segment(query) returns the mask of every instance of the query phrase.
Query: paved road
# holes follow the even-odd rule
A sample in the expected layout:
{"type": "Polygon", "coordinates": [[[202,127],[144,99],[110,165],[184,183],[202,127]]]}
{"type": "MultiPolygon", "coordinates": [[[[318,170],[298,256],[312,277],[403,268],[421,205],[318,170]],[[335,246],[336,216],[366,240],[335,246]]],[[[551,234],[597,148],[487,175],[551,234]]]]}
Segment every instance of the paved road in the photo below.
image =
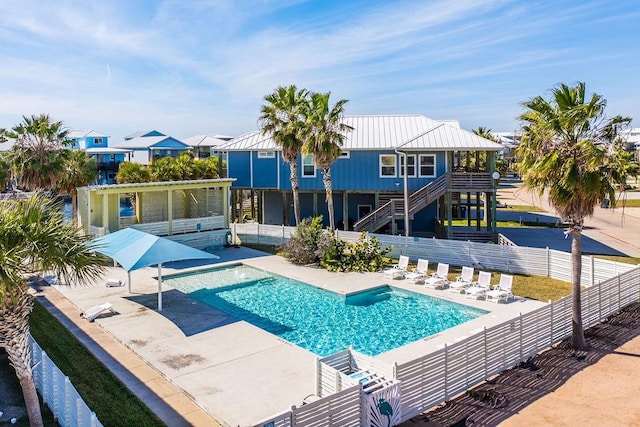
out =
{"type": "MultiPolygon", "coordinates": [[[[604,209],[596,206],[593,216],[585,220],[585,229],[583,233],[588,239],[582,239],[588,244],[590,238],[614,250],[632,257],[640,257],[640,208],[626,208],[604,209]]],[[[556,216],[553,209],[548,203],[546,197],[540,197],[536,194],[526,190],[521,186],[519,181],[511,180],[502,183],[498,193],[498,200],[509,205],[531,205],[543,209],[552,216],[556,216]]],[[[538,247],[553,247],[553,244],[547,245],[545,241],[538,239],[538,247]]],[[[640,193],[628,193],[627,198],[640,198],[640,193]]],[[[586,248],[584,252],[589,252],[586,248]]]]}

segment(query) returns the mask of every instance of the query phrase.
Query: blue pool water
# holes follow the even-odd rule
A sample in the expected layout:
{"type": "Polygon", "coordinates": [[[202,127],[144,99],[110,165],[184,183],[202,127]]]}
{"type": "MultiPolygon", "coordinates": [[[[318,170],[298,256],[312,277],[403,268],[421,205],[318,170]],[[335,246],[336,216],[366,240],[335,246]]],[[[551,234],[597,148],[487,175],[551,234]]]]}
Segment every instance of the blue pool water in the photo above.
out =
{"type": "Polygon", "coordinates": [[[386,286],[347,297],[257,269],[242,265],[164,278],[164,282],[198,300],[208,304],[238,319],[246,321],[320,356],[325,356],[345,349],[352,345],[358,351],[373,356],[437,333],[475,318],[487,312],[408,291],[386,286]]]}

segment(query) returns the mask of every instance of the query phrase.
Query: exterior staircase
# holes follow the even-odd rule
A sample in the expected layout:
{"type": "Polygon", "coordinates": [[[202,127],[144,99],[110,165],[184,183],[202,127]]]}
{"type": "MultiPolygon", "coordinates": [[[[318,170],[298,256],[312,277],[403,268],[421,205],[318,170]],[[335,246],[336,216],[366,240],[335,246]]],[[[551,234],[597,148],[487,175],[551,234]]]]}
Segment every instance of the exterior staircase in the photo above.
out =
{"type": "MultiPolygon", "coordinates": [[[[366,231],[373,232],[390,223],[392,219],[404,219],[404,199],[400,198],[393,198],[362,218],[354,224],[354,231],[359,232],[366,231]]],[[[408,201],[409,215],[414,214],[435,201],[447,191],[447,175],[443,175],[432,182],[411,194],[408,201]]]]}

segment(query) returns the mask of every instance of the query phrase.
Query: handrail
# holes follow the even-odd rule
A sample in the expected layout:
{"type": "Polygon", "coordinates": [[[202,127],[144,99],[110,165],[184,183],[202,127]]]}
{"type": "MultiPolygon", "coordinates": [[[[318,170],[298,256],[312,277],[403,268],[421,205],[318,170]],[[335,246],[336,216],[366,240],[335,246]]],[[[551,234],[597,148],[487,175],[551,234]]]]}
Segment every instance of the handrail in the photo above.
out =
{"type": "MultiPolygon", "coordinates": [[[[368,231],[373,232],[391,221],[391,218],[396,216],[400,217],[404,215],[404,199],[390,199],[387,203],[362,218],[354,224],[354,231],[368,231]]],[[[409,213],[413,214],[439,198],[447,190],[447,176],[443,175],[410,195],[409,200],[409,213]]]]}

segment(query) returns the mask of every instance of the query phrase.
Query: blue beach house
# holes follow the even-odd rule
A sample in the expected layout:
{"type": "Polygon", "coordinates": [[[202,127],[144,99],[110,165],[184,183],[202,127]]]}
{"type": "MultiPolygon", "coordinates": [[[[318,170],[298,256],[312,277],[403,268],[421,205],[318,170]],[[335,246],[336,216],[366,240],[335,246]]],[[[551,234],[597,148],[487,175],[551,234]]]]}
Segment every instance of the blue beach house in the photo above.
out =
{"type": "MultiPolygon", "coordinates": [[[[338,229],[483,241],[495,240],[495,191],[496,185],[495,158],[503,146],[460,128],[457,121],[436,121],[421,115],[345,116],[344,122],[353,128],[345,139],[341,155],[331,166],[335,219],[338,229]],[[453,219],[467,219],[466,226],[453,226],[453,219]],[[483,219],[488,221],[481,227],[483,219]]],[[[233,213],[238,219],[242,214],[242,207],[252,206],[252,216],[261,223],[293,225],[294,218],[289,166],[282,158],[280,149],[271,138],[255,131],[238,137],[217,148],[227,153],[228,176],[237,179],[233,184],[233,213]]],[[[299,172],[301,217],[323,215],[327,223],[327,211],[321,170],[314,169],[312,156],[300,156],[298,167],[299,172]]]]}
{"type": "Polygon", "coordinates": [[[150,131],[139,131],[126,136],[124,141],[114,145],[117,148],[129,150],[131,154],[129,155],[128,160],[134,162],[145,165],[150,165],[153,161],[163,157],[177,157],[182,153],[186,151],[191,151],[191,147],[183,142],[177,139],[154,130],[150,131]]]}
{"type": "Polygon", "coordinates": [[[82,130],[73,130],[68,133],[68,138],[74,142],[72,149],[81,150],[85,151],[87,155],[95,160],[98,174],[96,184],[113,184],[120,164],[125,161],[125,157],[131,150],[109,147],[109,136],[100,132],[93,130],[88,131],[82,130]]]}

